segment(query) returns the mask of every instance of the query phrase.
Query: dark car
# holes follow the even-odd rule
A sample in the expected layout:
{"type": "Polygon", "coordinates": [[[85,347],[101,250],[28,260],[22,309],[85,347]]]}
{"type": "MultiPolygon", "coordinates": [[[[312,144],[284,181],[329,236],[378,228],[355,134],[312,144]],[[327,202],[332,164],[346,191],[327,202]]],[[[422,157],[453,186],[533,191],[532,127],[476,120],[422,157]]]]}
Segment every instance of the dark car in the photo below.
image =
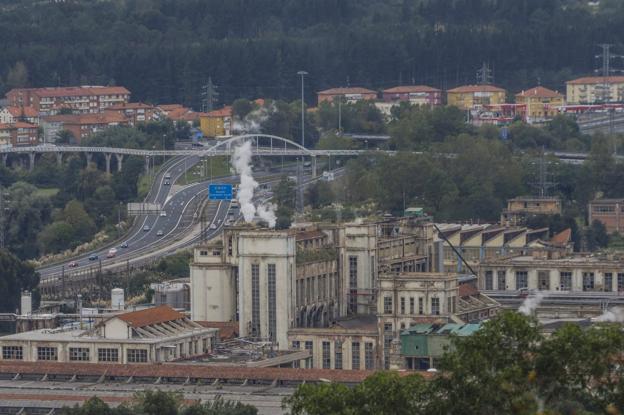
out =
{"type": "Polygon", "coordinates": [[[119,246],[122,248],[128,248],[129,244],[128,246],[128,242],[124,242],[119,246]]]}
{"type": "Polygon", "coordinates": [[[90,255],[88,259],[91,261],[94,261],[98,259],[98,255],[97,254],[94,254],[90,255]]]}

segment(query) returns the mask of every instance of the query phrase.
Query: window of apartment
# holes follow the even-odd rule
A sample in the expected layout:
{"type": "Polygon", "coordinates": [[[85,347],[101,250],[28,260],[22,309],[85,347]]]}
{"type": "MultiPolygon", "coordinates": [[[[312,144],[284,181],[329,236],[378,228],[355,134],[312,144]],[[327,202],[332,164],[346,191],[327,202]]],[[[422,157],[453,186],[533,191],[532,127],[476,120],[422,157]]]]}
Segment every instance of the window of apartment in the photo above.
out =
{"type": "Polygon", "coordinates": [[[98,351],[98,361],[101,362],[118,362],[119,360],[119,353],[118,349],[110,348],[99,348],[98,351]]]}
{"type": "Polygon", "coordinates": [[[419,313],[420,315],[424,314],[424,299],[421,297],[419,297],[418,301],[419,313]]]}
{"type": "Polygon", "coordinates": [[[403,315],[405,314],[406,306],[405,297],[401,297],[400,300],[400,314],[403,315]]]}
{"type": "Polygon", "coordinates": [[[37,356],[38,360],[47,361],[54,361],[58,360],[57,348],[55,347],[38,347],[37,350],[37,356]]]}
{"type": "Polygon", "coordinates": [[[374,366],[373,347],[373,343],[371,342],[366,342],[365,345],[365,369],[368,370],[373,370],[374,366]]]}
{"type": "Polygon", "coordinates": [[[352,342],[352,370],[359,370],[360,368],[360,343],[358,342],[352,342]]]}
{"type": "Polygon", "coordinates": [[[415,313],[415,299],[414,297],[410,297],[410,315],[414,315],[415,313]]]}
{"type": "Polygon", "coordinates": [[[565,291],[570,291],[572,288],[572,272],[560,272],[560,290],[565,291]]]}
{"type": "Polygon", "coordinates": [[[357,278],[358,277],[357,272],[358,260],[357,256],[349,256],[349,287],[350,291],[349,306],[349,310],[353,313],[357,313],[357,289],[358,285],[357,278]]]}
{"type": "Polygon", "coordinates": [[[23,347],[21,346],[3,346],[2,349],[2,356],[3,360],[23,360],[23,347]]]}
{"type": "Polygon", "coordinates": [[[145,349],[127,349],[127,359],[128,363],[143,363],[147,362],[147,350],[145,349]]]}
{"type": "Polygon", "coordinates": [[[259,268],[259,264],[251,264],[252,302],[252,313],[251,332],[252,336],[260,336],[260,295],[259,268]]]}
{"type": "Polygon", "coordinates": [[[309,351],[310,356],[308,359],[308,364],[307,362],[308,368],[314,368],[313,349],[313,342],[311,341],[305,341],[305,342],[304,346],[305,350],[309,351]]]}
{"type": "Polygon", "coordinates": [[[485,272],[485,290],[493,290],[493,271],[490,270],[485,272]]]}
{"type": "Polygon", "coordinates": [[[595,280],[594,273],[592,272],[585,272],[582,274],[583,290],[584,291],[590,291],[594,290],[595,280]]]}
{"type": "Polygon", "coordinates": [[[384,314],[391,314],[392,312],[392,297],[390,296],[384,296],[384,314]]]}
{"type": "Polygon", "coordinates": [[[500,290],[506,290],[506,271],[500,270],[498,271],[497,272],[497,289],[500,290]]]}
{"type": "Polygon", "coordinates": [[[434,315],[440,315],[440,299],[438,298],[432,298],[431,301],[431,313],[434,315]]]}
{"type": "Polygon", "coordinates": [[[342,342],[338,341],[336,341],[334,345],[335,355],[335,359],[334,368],[337,369],[343,369],[343,359],[342,342]]]}
{"type": "Polygon", "coordinates": [[[516,274],[516,290],[519,290],[523,288],[528,288],[528,273],[525,271],[517,271],[516,274]]]}
{"type": "Polygon", "coordinates": [[[550,272],[548,271],[538,271],[538,289],[541,290],[550,290],[550,272]]]}
{"type": "Polygon", "coordinates": [[[605,273],[604,275],[604,279],[603,288],[605,292],[609,292],[613,290],[613,274],[611,273],[605,273]]]}
{"type": "Polygon", "coordinates": [[[624,273],[618,273],[617,276],[617,286],[618,292],[623,291],[624,291],[624,273]]]}
{"type": "Polygon", "coordinates": [[[322,368],[325,369],[330,369],[331,367],[331,359],[330,342],[328,341],[323,341],[322,344],[322,368]]]}
{"type": "Polygon", "coordinates": [[[299,350],[300,348],[300,341],[292,341],[292,349],[299,350]]]}
{"type": "Polygon", "coordinates": [[[268,290],[268,309],[269,331],[269,336],[272,342],[276,342],[276,264],[267,264],[268,290]]]}
{"type": "Polygon", "coordinates": [[[392,323],[384,323],[384,332],[388,333],[389,332],[391,333],[393,331],[393,327],[392,323]]]}
{"type": "Polygon", "coordinates": [[[89,349],[87,348],[74,348],[70,347],[69,350],[69,360],[72,361],[88,361],[90,360],[89,353],[89,349]]]}

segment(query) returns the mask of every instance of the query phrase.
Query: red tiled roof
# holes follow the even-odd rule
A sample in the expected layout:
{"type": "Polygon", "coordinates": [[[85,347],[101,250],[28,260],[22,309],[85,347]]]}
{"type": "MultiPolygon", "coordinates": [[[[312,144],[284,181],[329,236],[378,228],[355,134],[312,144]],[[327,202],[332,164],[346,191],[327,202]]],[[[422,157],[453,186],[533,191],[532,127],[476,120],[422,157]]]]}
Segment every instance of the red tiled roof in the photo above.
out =
{"type": "Polygon", "coordinates": [[[559,245],[564,246],[568,244],[570,242],[571,238],[571,230],[572,229],[568,228],[554,235],[550,241],[553,245],[559,245]]]}
{"type": "Polygon", "coordinates": [[[452,93],[464,93],[485,92],[505,92],[505,90],[501,88],[497,87],[493,85],[463,85],[465,86],[460,86],[453,89],[448,90],[447,92],[452,93]]]}
{"type": "Polygon", "coordinates": [[[523,91],[515,95],[516,97],[521,97],[532,96],[546,98],[560,98],[564,96],[557,92],[541,86],[539,86],[523,91]]]}
{"type": "Polygon", "coordinates": [[[15,126],[17,128],[32,128],[36,129],[38,127],[35,125],[30,123],[22,122],[16,122],[11,125],[15,126]]]}
{"type": "Polygon", "coordinates": [[[205,114],[206,116],[211,117],[217,118],[224,117],[231,117],[232,115],[232,107],[230,106],[225,106],[224,108],[217,110],[211,111],[205,114]]]}
{"type": "Polygon", "coordinates": [[[591,77],[583,77],[572,80],[566,82],[566,84],[591,84],[612,83],[624,83],[624,76],[617,76],[601,77],[593,76],[595,77],[589,76],[591,77]]]}
{"type": "MultiPolygon", "coordinates": [[[[35,374],[92,376],[131,377],[147,377],[207,379],[236,380],[241,380],[245,379],[271,381],[276,380],[317,382],[321,379],[344,383],[359,383],[375,372],[370,370],[299,369],[287,368],[251,368],[236,366],[220,366],[168,363],[152,365],[132,364],[71,363],[29,362],[16,362],[0,361],[0,373],[11,374],[35,374]]],[[[430,378],[434,375],[430,373],[403,371],[400,375],[418,374],[426,378],[430,378]]]]}
{"type": "Polygon", "coordinates": [[[129,325],[136,328],[176,320],[182,319],[186,316],[167,305],[162,305],[157,307],[131,312],[118,315],[111,318],[117,318],[125,322],[129,325]]]}
{"type": "Polygon", "coordinates": [[[114,110],[135,109],[152,109],[155,107],[141,102],[135,102],[133,103],[128,103],[116,104],[105,108],[104,110],[114,110]]]}
{"type": "Polygon", "coordinates": [[[24,106],[20,107],[14,106],[9,106],[5,108],[15,117],[21,117],[19,116],[29,117],[38,117],[38,113],[36,109],[31,106],[24,106]]]}
{"type": "Polygon", "coordinates": [[[316,94],[323,95],[331,95],[354,94],[376,94],[376,91],[364,88],[358,87],[351,87],[347,88],[333,88],[321,91],[316,94]]]}
{"type": "Polygon", "coordinates": [[[128,121],[124,115],[114,112],[102,112],[104,113],[84,114],[63,114],[44,117],[44,120],[50,122],[58,122],[68,124],[80,124],[78,125],[97,124],[124,123],[128,121]]]}
{"type": "Polygon", "coordinates": [[[440,92],[440,90],[435,88],[424,85],[407,85],[405,86],[398,86],[384,90],[383,93],[395,93],[399,94],[404,93],[410,93],[433,92],[440,92]]]}
{"type": "Polygon", "coordinates": [[[164,111],[171,111],[176,109],[180,109],[185,108],[180,104],[163,104],[157,106],[164,111]]]}
{"type": "Polygon", "coordinates": [[[194,321],[204,327],[209,328],[215,328],[219,329],[219,336],[221,340],[226,340],[233,339],[239,336],[239,326],[237,322],[222,322],[200,321],[194,321]]]}
{"type": "Polygon", "coordinates": [[[458,290],[459,292],[459,296],[463,298],[464,297],[473,296],[479,294],[479,292],[477,288],[475,288],[473,284],[469,283],[465,283],[463,284],[459,284],[458,290]]]}

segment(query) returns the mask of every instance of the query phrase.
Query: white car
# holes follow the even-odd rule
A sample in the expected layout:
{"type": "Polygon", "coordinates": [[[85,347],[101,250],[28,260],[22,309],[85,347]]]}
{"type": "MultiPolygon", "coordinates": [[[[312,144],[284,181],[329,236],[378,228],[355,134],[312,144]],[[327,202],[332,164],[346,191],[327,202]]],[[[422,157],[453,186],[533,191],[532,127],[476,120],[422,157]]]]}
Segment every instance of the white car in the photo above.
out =
{"type": "Polygon", "coordinates": [[[160,213],[160,217],[166,217],[167,215],[166,211],[161,211],[160,213]]]}
{"type": "Polygon", "coordinates": [[[212,230],[213,230],[217,229],[217,225],[213,223],[214,224],[211,224],[209,228],[212,230]]]}

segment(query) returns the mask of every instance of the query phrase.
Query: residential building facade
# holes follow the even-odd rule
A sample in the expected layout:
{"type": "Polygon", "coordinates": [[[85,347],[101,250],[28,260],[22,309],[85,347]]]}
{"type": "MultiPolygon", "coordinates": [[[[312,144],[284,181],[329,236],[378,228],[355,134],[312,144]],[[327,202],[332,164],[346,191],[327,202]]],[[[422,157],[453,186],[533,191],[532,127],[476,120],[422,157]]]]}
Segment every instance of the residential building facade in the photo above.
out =
{"type": "Polygon", "coordinates": [[[506,100],[506,92],[504,89],[491,85],[467,85],[454,88],[447,91],[447,104],[458,107],[462,110],[470,110],[479,106],[504,104],[506,100]]]}
{"type": "Polygon", "coordinates": [[[525,106],[517,110],[520,115],[529,123],[538,123],[547,121],[559,114],[559,109],[565,105],[565,100],[563,95],[555,91],[539,86],[538,86],[527,90],[523,91],[515,95],[516,103],[525,106]]]}
{"type": "Polygon", "coordinates": [[[107,113],[115,113],[123,116],[127,119],[129,124],[133,126],[139,123],[143,123],[160,120],[163,116],[160,110],[151,105],[138,102],[136,103],[125,103],[112,105],[103,109],[107,113]]]}
{"type": "Polygon", "coordinates": [[[85,114],[92,113],[98,113],[108,107],[118,104],[129,103],[130,93],[125,87],[109,86],[78,86],[76,87],[32,88],[19,88],[10,90],[6,95],[9,105],[18,107],[31,106],[42,116],[53,115],[57,114],[63,109],[67,109],[75,113],[85,114]]]}
{"type": "Polygon", "coordinates": [[[212,137],[227,136],[231,135],[232,129],[232,106],[226,106],[226,107],[200,115],[200,128],[203,134],[207,137],[212,137]]]}
{"type": "Polygon", "coordinates": [[[397,103],[406,102],[414,105],[435,106],[442,105],[442,91],[438,89],[424,85],[409,85],[405,86],[399,86],[387,89],[382,92],[382,101],[390,103],[397,103]]]}
{"type": "Polygon", "coordinates": [[[516,226],[523,225],[529,217],[541,215],[550,215],[561,214],[562,210],[562,203],[560,198],[543,196],[545,197],[522,196],[507,200],[507,208],[502,211],[501,215],[500,224],[507,226],[516,226]]]}
{"type": "Polygon", "coordinates": [[[44,134],[44,138],[45,142],[55,142],[59,132],[63,130],[69,131],[72,135],[76,143],[80,143],[84,139],[97,132],[105,129],[111,127],[123,125],[129,125],[129,121],[125,116],[113,111],[114,112],[107,112],[92,114],[78,114],[56,115],[43,117],[41,123],[44,134]]]}
{"type": "Polygon", "coordinates": [[[590,202],[588,208],[588,221],[590,224],[594,221],[599,221],[604,225],[608,233],[620,233],[624,231],[624,199],[598,199],[590,202]]]}
{"type": "Polygon", "coordinates": [[[620,102],[624,101],[624,76],[610,76],[606,77],[594,76],[583,77],[572,80],[566,82],[566,101],[568,105],[573,104],[592,104],[599,103],[620,102]]]}
{"type": "Polygon", "coordinates": [[[358,87],[348,87],[346,88],[333,88],[317,92],[318,103],[319,105],[324,102],[333,102],[337,100],[341,100],[347,103],[353,103],[364,100],[373,101],[377,99],[377,92],[369,89],[358,87]]]}
{"type": "Polygon", "coordinates": [[[0,145],[25,146],[39,145],[39,130],[36,125],[19,121],[8,124],[0,124],[0,145]]]}

